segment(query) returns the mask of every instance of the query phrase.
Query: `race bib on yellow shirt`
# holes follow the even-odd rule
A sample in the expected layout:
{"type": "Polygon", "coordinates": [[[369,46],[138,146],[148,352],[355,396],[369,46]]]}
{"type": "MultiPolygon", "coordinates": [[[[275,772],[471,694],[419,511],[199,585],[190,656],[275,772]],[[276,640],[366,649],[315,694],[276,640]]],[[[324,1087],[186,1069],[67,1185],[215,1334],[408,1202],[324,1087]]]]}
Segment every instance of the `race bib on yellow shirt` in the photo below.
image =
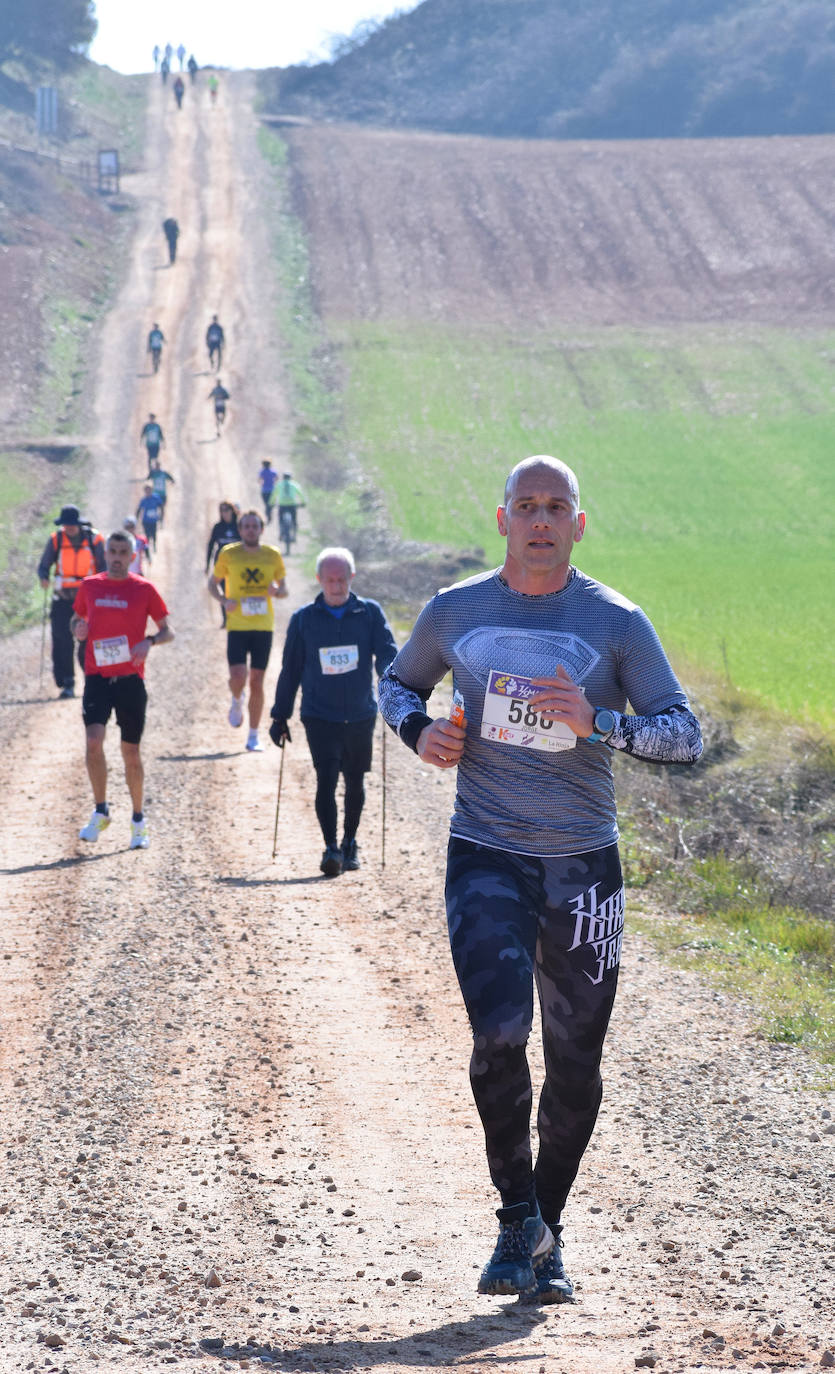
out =
{"type": "Polygon", "coordinates": [[[564,723],[541,719],[538,712],[528,701],[542,690],[531,678],[491,670],[485,695],[481,728],[481,737],[494,742],[524,748],[555,752],[575,748],[577,735],[564,723]]]}
{"type": "Polygon", "coordinates": [[[335,675],[347,673],[357,670],[358,666],[358,645],[344,645],[331,648],[320,648],[319,652],[321,669],[324,675],[335,675]]]}
{"type": "Polygon", "coordinates": [[[102,667],[131,662],[131,656],[127,636],[123,635],[105,639],[94,640],[93,645],[94,655],[97,666],[102,667]]]}
{"type": "Polygon", "coordinates": [[[262,616],[268,613],[268,597],[262,597],[250,596],[248,597],[243,597],[240,602],[240,607],[242,615],[250,617],[257,616],[262,616]]]}

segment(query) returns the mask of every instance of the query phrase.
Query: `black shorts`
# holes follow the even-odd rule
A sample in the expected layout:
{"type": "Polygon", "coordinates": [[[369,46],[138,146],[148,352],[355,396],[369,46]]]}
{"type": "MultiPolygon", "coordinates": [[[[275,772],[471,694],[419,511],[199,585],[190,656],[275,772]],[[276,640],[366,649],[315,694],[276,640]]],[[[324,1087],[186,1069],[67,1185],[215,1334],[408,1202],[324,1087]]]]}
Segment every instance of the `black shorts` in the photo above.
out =
{"type": "Polygon", "coordinates": [[[143,733],[146,713],[147,693],[143,679],[136,673],[122,676],[104,676],[100,674],[86,674],[82,705],[82,715],[85,726],[97,724],[106,726],[113,711],[124,742],[139,744],[143,733]]]}
{"type": "Polygon", "coordinates": [[[227,660],[230,666],[246,665],[248,656],[250,668],[264,671],[267,667],[270,655],[273,636],[272,631],[258,630],[229,630],[227,637],[227,660]]]}
{"type": "Polygon", "coordinates": [[[332,722],[317,718],[307,718],[303,720],[312,759],[315,767],[336,763],[343,774],[367,773],[372,767],[372,745],[376,716],[357,722],[332,722]]]}

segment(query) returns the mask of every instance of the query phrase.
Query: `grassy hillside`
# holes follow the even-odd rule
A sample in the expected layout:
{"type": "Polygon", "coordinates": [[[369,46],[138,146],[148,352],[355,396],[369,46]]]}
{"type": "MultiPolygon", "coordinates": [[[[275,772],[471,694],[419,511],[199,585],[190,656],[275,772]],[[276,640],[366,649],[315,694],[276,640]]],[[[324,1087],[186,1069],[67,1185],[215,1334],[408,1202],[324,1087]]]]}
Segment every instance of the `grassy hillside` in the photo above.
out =
{"type": "Polygon", "coordinates": [[[341,43],[334,62],[276,72],[265,84],[269,109],[339,121],[352,120],[386,126],[525,137],[622,138],[819,133],[835,129],[831,92],[835,73],[835,15],[826,0],[794,4],[789,0],[698,0],[683,6],[676,0],[602,0],[594,6],[571,0],[426,0],[410,12],[390,19],[369,35],[364,25],[354,42],[341,43]]]}
{"type": "Polygon", "coordinates": [[[647,609],[682,666],[698,678],[726,679],[747,696],[799,719],[835,727],[831,688],[835,659],[831,637],[820,632],[832,622],[834,467],[831,461],[831,396],[835,333],[798,336],[772,331],[748,335],[734,331],[589,331],[560,343],[551,338],[358,324],[331,330],[344,378],[344,442],[380,491],[401,537],[449,546],[485,545],[490,561],[503,556],[493,517],[507,468],[527,453],[550,452],[566,458],[578,470],[589,517],[588,533],[576,555],[581,568],[624,591],[647,609]]]}
{"type": "Polygon", "coordinates": [[[0,337],[0,508],[4,517],[0,534],[0,564],[6,593],[0,613],[0,633],[12,630],[40,614],[42,595],[32,573],[55,514],[65,501],[81,501],[84,488],[86,452],[73,438],[84,430],[86,372],[94,357],[94,327],[117,282],[132,209],[129,197],[100,196],[90,178],[98,147],[118,147],[124,170],[136,170],[143,137],[146,83],[79,60],[68,72],[53,74],[59,91],[59,137],[38,143],[34,128],[34,80],[18,62],[0,69],[0,139],[10,146],[0,146],[0,243],[2,247],[4,328],[0,337]]]}

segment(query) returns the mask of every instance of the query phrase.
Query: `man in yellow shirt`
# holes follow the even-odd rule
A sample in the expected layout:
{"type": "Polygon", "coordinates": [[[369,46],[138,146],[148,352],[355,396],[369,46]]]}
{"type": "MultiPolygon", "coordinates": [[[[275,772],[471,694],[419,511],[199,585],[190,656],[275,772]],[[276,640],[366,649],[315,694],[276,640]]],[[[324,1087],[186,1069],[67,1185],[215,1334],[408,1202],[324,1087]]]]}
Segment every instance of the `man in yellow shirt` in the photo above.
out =
{"type": "Polygon", "coordinates": [[[249,678],[249,732],[246,747],[248,751],[262,751],[258,730],[264,703],[263,679],[270,655],[273,633],[273,610],[269,597],[287,597],[284,563],[280,551],[273,546],[260,543],[265,524],[257,511],[249,510],[240,517],[238,526],[241,542],[226,545],[220,550],[208,583],[210,595],[225,607],[227,615],[227,658],[229,665],[229,683],[232,699],[228,714],[229,723],[236,728],[243,723],[244,692],[249,678]]]}

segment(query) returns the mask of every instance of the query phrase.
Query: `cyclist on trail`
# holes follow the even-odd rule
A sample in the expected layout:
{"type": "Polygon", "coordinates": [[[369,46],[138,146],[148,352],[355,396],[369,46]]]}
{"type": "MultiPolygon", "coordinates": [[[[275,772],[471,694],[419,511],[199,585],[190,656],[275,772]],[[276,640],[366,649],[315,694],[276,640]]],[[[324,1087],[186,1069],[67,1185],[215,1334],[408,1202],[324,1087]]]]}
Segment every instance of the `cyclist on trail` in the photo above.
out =
{"type": "Polygon", "coordinates": [[[218,320],[218,316],[214,314],[206,332],[206,343],[208,350],[210,367],[219,370],[222,360],[222,353],[225,340],[224,331],[218,320]]]}
{"type": "Polygon", "coordinates": [[[136,511],[137,518],[141,520],[144,533],[150,546],[156,551],[158,529],[164,513],[164,502],[150,484],[145,484],[143,491],[143,495],[138,504],[136,511]]]}
{"type": "Polygon", "coordinates": [[[133,556],[130,564],[129,571],[143,577],[145,559],[150,565],[151,559],[150,546],[147,536],[137,532],[137,520],[133,515],[128,515],[123,519],[122,526],[132,541],[133,547],[133,556]]]}
{"type": "Polygon", "coordinates": [[[175,480],[171,474],[161,468],[159,461],[155,460],[150,463],[146,480],[150,483],[152,490],[159,498],[162,503],[162,512],[159,518],[160,526],[164,521],[164,515],[167,498],[167,486],[169,482],[175,485],[175,480]]]}
{"type": "Polygon", "coordinates": [[[151,356],[153,373],[157,373],[159,369],[163,344],[165,342],[164,335],[157,322],[155,322],[148,335],[147,344],[147,351],[151,356]]]}
{"type": "Polygon", "coordinates": [[[560,1254],[562,1212],[593,1132],[602,1097],[601,1055],[617,986],[624,918],[623,888],[611,759],[615,751],[658,764],[693,764],[702,753],[701,731],[650,622],[638,606],[571,564],[586,527],[576,475],[561,461],[539,454],[516,465],[508,476],[496,523],[507,544],[503,565],[440,591],[422,609],[411,636],[379,683],[379,707],[387,723],[427,766],[458,770],[446,872],[446,904],[452,957],[472,1032],[469,1079],[484,1133],[490,1178],[500,1197],[498,1243],[477,1284],[482,1295],[518,1294],[535,1303],[565,1302],[574,1293],[560,1254]],[[538,991],[545,1074],[538,1109],[538,1155],[534,1166],[531,1137],[532,1083],[526,1048],[532,1028],[535,984],[538,991]],[[429,695],[451,668],[460,713],[456,719],[426,714],[429,695]]]}
{"type": "Polygon", "coordinates": [[[195,54],[190,54],[187,65],[190,78],[192,85],[195,82],[198,69],[198,64],[194,55],[195,54]]]}
{"type": "MultiPolygon", "coordinates": [[[[72,698],[74,694],[74,657],[75,645],[70,627],[74,599],[82,579],[105,568],[105,549],[103,536],[82,519],[77,505],[64,506],[54,524],[60,527],[48,540],[37,568],[37,575],[45,592],[49,587],[50,570],[54,567],[53,591],[50,612],[53,674],[60,698],[72,698]]],[[[79,651],[79,661],[83,668],[83,653],[79,651]]]]}
{"type": "Polygon", "coordinates": [[[264,505],[266,522],[269,524],[272,512],[274,489],[279,480],[278,473],[272,467],[269,459],[264,459],[258,474],[262,500],[264,505]]]}
{"type": "Polygon", "coordinates": [[[244,715],[244,693],[249,679],[249,732],[246,745],[247,750],[260,752],[263,747],[259,741],[258,730],[264,702],[264,677],[269,659],[273,637],[274,615],[271,598],[287,597],[284,562],[278,549],[260,542],[264,524],[259,512],[252,510],[244,513],[239,519],[240,542],[227,545],[219,552],[213,571],[208,580],[208,589],[213,598],[223,604],[228,614],[227,660],[229,667],[229,685],[232,696],[228,714],[229,723],[234,727],[242,726],[244,715]]]}
{"type": "Polygon", "coordinates": [[[271,740],[280,747],[290,740],[289,722],[299,686],[302,692],[300,712],[316,775],[315,809],[326,847],[319,868],[329,878],[360,868],[356,837],[365,799],[364,776],[370,769],[377,708],[372,685],[373,668],[379,677],[392,662],[398,649],[382,608],[376,601],[357,597],[350,588],[356,570],[352,553],[346,548],[324,548],[317,557],[316,576],[322,590],[315,600],[294,613],[289,623],[272,712],[271,740]],[[342,842],[338,845],[337,785],[341,774],[344,779],[344,813],[342,842]]]}
{"type": "Polygon", "coordinates": [[[178,109],[182,109],[182,103],[185,90],[185,84],[181,75],[178,74],[173,84],[173,92],[177,105],[178,109]]]}
{"type": "Polygon", "coordinates": [[[169,263],[172,264],[176,261],[177,243],[180,232],[179,226],[176,219],[169,216],[163,221],[162,226],[167,242],[169,254],[169,263]]]}
{"type": "Polygon", "coordinates": [[[230,394],[223,386],[220,378],[210,392],[208,399],[213,400],[216,426],[216,433],[219,437],[226,415],[226,403],[230,398],[230,394]]]}
{"type": "Polygon", "coordinates": [[[165,438],[161,427],[154,413],[150,413],[149,418],[143,427],[140,434],[140,443],[144,443],[147,449],[149,464],[158,457],[160,447],[165,445],[165,438]]]}
{"type": "MultiPolygon", "coordinates": [[[[219,519],[213,526],[208,540],[205,572],[208,574],[217,556],[226,545],[239,542],[240,538],[238,526],[238,512],[236,506],[228,501],[222,501],[219,507],[219,519]]],[[[226,610],[221,599],[222,622],[221,629],[226,627],[226,610]]],[[[222,591],[226,590],[221,586],[222,591]]]]}
{"type": "Polygon", "coordinates": [[[291,472],[284,472],[276,490],[276,499],[278,507],[278,516],[279,528],[281,528],[283,512],[288,512],[291,523],[291,535],[294,540],[297,535],[297,508],[305,506],[304,494],[299,484],[293,480],[291,472]]]}

